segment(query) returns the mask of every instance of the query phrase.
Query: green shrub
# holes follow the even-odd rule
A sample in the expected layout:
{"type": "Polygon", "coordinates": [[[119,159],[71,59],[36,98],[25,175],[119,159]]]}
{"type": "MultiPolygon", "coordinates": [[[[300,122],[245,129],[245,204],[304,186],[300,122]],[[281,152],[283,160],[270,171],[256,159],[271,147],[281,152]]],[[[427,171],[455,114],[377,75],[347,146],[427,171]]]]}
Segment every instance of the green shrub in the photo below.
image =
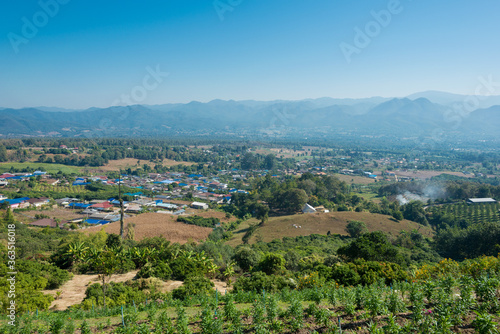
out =
{"type": "Polygon", "coordinates": [[[259,263],[260,259],[260,254],[251,248],[247,246],[238,249],[235,254],[234,258],[236,262],[240,268],[247,271],[254,267],[259,263]]]}
{"type": "MultiPolygon", "coordinates": [[[[107,284],[106,295],[106,306],[111,307],[121,305],[141,302],[145,301],[147,295],[138,289],[127,285],[123,283],[118,283],[112,282],[107,284]]],[[[88,287],[85,293],[86,297],[81,306],[85,309],[90,309],[93,303],[95,305],[103,305],[104,297],[101,284],[95,283],[88,287]]]]}
{"type": "Polygon", "coordinates": [[[189,277],[203,275],[206,273],[206,269],[201,262],[195,260],[184,256],[179,256],[169,264],[172,271],[171,278],[178,280],[183,280],[183,281],[189,277]]]}
{"type": "Polygon", "coordinates": [[[238,279],[234,285],[234,292],[247,291],[255,291],[260,292],[264,290],[267,292],[276,292],[288,288],[292,289],[296,285],[294,281],[289,278],[283,276],[271,275],[267,275],[263,272],[255,272],[248,276],[243,276],[238,279]]]}
{"type": "Polygon", "coordinates": [[[274,274],[279,274],[285,271],[285,266],[286,262],[283,256],[279,254],[271,253],[267,253],[264,257],[260,262],[258,266],[259,269],[269,275],[274,274]]]}
{"type": "Polygon", "coordinates": [[[155,277],[159,278],[163,280],[168,280],[171,278],[172,274],[172,270],[168,264],[164,262],[157,262],[153,264],[152,263],[148,263],[141,268],[141,270],[137,273],[137,277],[144,278],[155,277]]]}
{"type": "Polygon", "coordinates": [[[355,285],[359,284],[368,285],[373,284],[382,279],[386,284],[390,284],[394,282],[407,280],[408,276],[407,272],[402,269],[402,267],[397,264],[372,261],[367,261],[360,259],[353,262],[341,264],[339,263],[333,266],[330,278],[343,285],[355,285]]]}
{"type": "Polygon", "coordinates": [[[184,282],[182,286],[178,288],[173,290],[172,293],[173,298],[183,300],[190,296],[208,294],[212,293],[214,285],[210,280],[204,277],[198,277],[188,277],[184,282]]]}
{"type": "Polygon", "coordinates": [[[365,223],[361,221],[351,221],[347,224],[346,229],[347,233],[348,232],[351,237],[356,238],[360,236],[367,231],[367,228],[365,223]]]}
{"type": "Polygon", "coordinates": [[[215,228],[217,224],[220,224],[220,220],[217,218],[204,218],[200,216],[194,215],[196,216],[179,216],[176,221],[183,222],[189,224],[198,226],[205,227],[215,228]]]}

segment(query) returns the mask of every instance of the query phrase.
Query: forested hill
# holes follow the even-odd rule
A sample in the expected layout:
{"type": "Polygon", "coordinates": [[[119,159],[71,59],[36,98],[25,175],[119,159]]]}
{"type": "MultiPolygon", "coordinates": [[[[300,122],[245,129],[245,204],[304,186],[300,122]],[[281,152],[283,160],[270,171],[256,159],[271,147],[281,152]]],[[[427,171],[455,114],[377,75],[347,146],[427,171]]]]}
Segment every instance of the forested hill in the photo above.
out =
{"type": "Polygon", "coordinates": [[[493,106],[468,112],[443,104],[434,103],[424,97],[413,100],[407,98],[397,99],[387,99],[379,98],[352,100],[321,99],[313,100],[260,102],[254,101],[227,101],[215,100],[207,103],[193,102],[185,104],[119,106],[101,109],[93,108],[82,111],[55,111],[45,108],[6,109],[0,110],[0,135],[6,137],[27,136],[80,137],[151,137],[168,135],[173,136],[227,136],[266,137],[329,138],[341,136],[355,136],[362,135],[374,137],[404,138],[415,137],[434,137],[438,140],[445,138],[462,138],[466,135],[473,139],[499,139],[500,135],[497,130],[500,126],[500,106],[493,106]]]}

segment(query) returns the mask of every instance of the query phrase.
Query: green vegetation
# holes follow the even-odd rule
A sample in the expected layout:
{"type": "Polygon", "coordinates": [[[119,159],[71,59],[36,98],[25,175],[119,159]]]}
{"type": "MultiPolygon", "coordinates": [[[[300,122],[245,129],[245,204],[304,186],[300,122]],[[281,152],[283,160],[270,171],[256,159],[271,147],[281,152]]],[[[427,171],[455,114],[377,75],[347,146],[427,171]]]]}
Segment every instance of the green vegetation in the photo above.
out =
{"type": "Polygon", "coordinates": [[[21,171],[26,171],[26,172],[38,170],[43,171],[50,173],[56,174],[59,172],[66,174],[78,174],[82,172],[82,168],[80,167],[71,166],[60,164],[41,163],[35,162],[6,162],[4,163],[0,163],[0,173],[8,172],[21,171]]]}
{"type": "MultiPolygon", "coordinates": [[[[230,202],[212,203],[210,208],[226,213],[226,220],[196,216],[179,216],[179,222],[213,229],[207,239],[200,242],[172,243],[161,237],[146,238],[139,241],[101,232],[88,235],[51,228],[35,229],[15,221],[9,209],[2,215],[0,237],[0,277],[7,276],[7,225],[15,225],[17,282],[19,326],[13,329],[0,320],[0,333],[23,332],[204,333],[249,333],[326,332],[397,333],[445,333],[470,331],[495,332],[499,320],[500,258],[500,204],[467,205],[462,201],[469,197],[500,197],[500,186],[495,178],[439,177],[429,181],[391,182],[380,177],[376,182],[360,182],[368,170],[382,173],[413,165],[414,170],[471,169],[496,173],[500,161],[497,153],[482,155],[441,150],[426,152],[401,149],[364,151],[356,147],[304,147],[298,144],[286,144],[277,155],[267,143],[258,149],[247,143],[214,142],[214,146],[197,147],[198,141],[186,141],[98,139],[93,145],[84,140],[32,140],[3,140],[9,151],[0,148],[2,161],[57,160],[67,165],[77,165],[57,174],[65,183],[50,187],[37,179],[10,184],[1,192],[9,197],[76,197],[82,200],[116,198],[118,188],[96,182],[83,186],[72,186],[71,170],[124,158],[144,159],[154,162],[125,171],[130,175],[176,171],[205,175],[247,192],[230,192],[219,188],[218,193],[231,196],[230,202]],[[83,302],[62,312],[47,312],[53,297],[42,293],[42,289],[59,289],[73,274],[99,274],[99,283],[88,285],[83,302]],[[137,279],[121,283],[110,282],[116,274],[126,273],[137,270],[137,279]],[[162,166],[163,158],[195,162],[190,166],[162,166]],[[214,279],[225,281],[228,287],[225,295],[214,291],[214,279]],[[183,285],[167,293],[165,281],[182,280],[183,285]],[[63,142],[79,149],[81,157],[59,147],[63,142]],[[305,203],[317,208],[318,213],[299,214],[305,203]],[[347,168],[341,180],[333,175],[347,168]],[[387,234],[377,230],[389,226],[387,234]],[[234,216],[239,220],[223,223],[234,216]]],[[[60,165],[30,163],[8,169],[45,169],[60,165]]],[[[6,313],[8,284],[4,281],[0,286],[2,312],[6,313]]],[[[171,185],[154,191],[168,192],[175,186],[171,185]]],[[[123,192],[133,192],[137,189],[124,187],[123,192]]]]}
{"type": "Polygon", "coordinates": [[[464,228],[476,223],[500,223],[500,203],[484,204],[486,203],[470,205],[462,201],[461,203],[447,204],[432,206],[427,209],[428,214],[431,215],[430,219],[430,223],[436,226],[438,229],[448,227],[456,227],[456,226],[464,228]]]}
{"type": "Polygon", "coordinates": [[[215,228],[219,223],[220,225],[220,220],[217,218],[205,218],[195,215],[193,216],[179,216],[176,221],[182,222],[188,224],[204,227],[206,227],[215,228]]]}

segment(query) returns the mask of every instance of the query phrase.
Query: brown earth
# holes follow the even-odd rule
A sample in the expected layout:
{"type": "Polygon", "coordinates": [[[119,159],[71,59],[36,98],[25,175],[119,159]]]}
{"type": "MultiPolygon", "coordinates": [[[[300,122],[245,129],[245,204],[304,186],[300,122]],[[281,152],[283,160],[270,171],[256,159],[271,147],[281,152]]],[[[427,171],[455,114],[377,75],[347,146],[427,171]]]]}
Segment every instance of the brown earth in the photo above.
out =
{"type": "MultiPolygon", "coordinates": [[[[177,217],[172,215],[157,213],[145,213],[124,220],[125,230],[129,223],[135,223],[135,240],[141,240],[147,237],[163,236],[166,239],[172,242],[176,242],[183,244],[191,240],[198,241],[206,239],[213,229],[186,224],[176,221],[177,217]]],[[[103,226],[107,233],[119,234],[120,228],[120,221],[101,226],[90,227],[84,230],[83,233],[94,233],[100,231],[103,226]]]]}
{"type": "Polygon", "coordinates": [[[49,216],[51,218],[56,218],[62,220],[70,220],[78,218],[82,218],[83,216],[69,209],[59,208],[53,208],[49,210],[35,210],[25,211],[18,213],[14,213],[15,218],[19,221],[26,223],[30,223],[36,220],[35,217],[36,214],[41,214],[49,216]]]}
{"type": "MultiPolygon", "coordinates": [[[[60,288],[56,290],[45,290],[44,293],[49,294],[57,298],[57,291],[61,291],[60,297],[52,302],[50,309],[55,310],[66,310],[69,306],[79,304],[84,300],[87,287],[92,284],[100,282],[98,275],[94,274],[95,275],[74,275],[72,279],[67,282],[60,288]]],[[[135,277],[137,271],[133,271],[125,274],[119,274],[111,276],[110,282],[124,282],[130,280],[135,277]]]]}
{"type": "MultiPolygon", "coordinates": [[[[53,295],[55,299],[52,303],[50,307],[51,310],[64,310],[73,305],[81,304],[85,297],[85,292],[88,286],[95,283],[101,283],[97,275],[74,275],[71,280],[65,283],[60,289],[54,290],[48,290],[42,291],[46,294],[53,295]],[[58,298],[57,296],[58,291],[62,292],[58,298]]],[[[125,282],[134,279],[134,278],[138,271],[137,270],[124,274],[117,274],[112,276],[109,282],[125,282]]],[[[183,285],[183,281],[175,281],[171,280],[169,281],[161,282],[160,292],[169,292],[183,285]]],[[[217,289],[221,294],[225,294],[227,287],[227,283],[217,280],[212,280],[215,286],[213,290],[217,289]]]]}

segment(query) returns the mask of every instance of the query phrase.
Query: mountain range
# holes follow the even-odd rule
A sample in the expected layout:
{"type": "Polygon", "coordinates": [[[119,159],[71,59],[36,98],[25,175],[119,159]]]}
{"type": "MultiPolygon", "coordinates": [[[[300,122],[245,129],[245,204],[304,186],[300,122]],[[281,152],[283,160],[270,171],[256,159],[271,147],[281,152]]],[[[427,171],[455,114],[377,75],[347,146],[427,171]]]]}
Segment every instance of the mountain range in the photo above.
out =
{"type": "Polygon", "coordinates": [[[215,100],[205,103],[195,102],[179,104],[115,106],[107,108],[91,108],[84,110],[76,110],[53,107],[39,107],[18,109],[0,108],[0,137],[48,136],[59,137],[204,136],[208,135],[249,137],[332,138],[340,136],[358,136],[406,138],[439,136],[449,138],[500,139],[500,96],[476,97],[473,111],[470,104],[471,97],[441,92],[430,91],[399,98],[376,97],[357,99],[342,99],[326,98],[291,101],[280,100],[272,101],[232,101],[215,100]]]}

